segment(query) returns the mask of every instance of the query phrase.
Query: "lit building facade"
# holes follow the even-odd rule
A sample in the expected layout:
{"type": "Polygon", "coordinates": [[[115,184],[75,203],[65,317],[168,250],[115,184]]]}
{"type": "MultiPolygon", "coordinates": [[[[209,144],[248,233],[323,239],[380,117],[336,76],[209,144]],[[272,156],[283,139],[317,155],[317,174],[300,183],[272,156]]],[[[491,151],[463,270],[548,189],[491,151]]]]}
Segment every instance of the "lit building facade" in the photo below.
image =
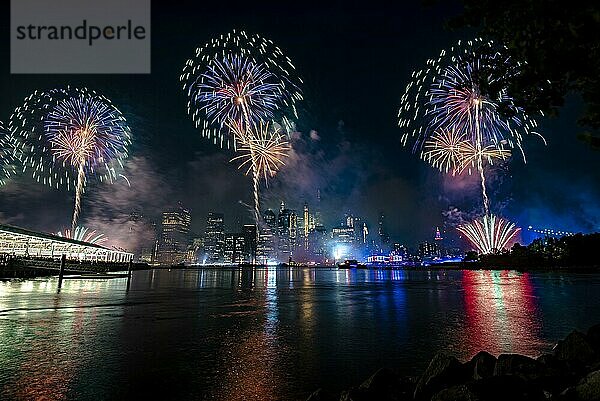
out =
{"type": "Polygon", "coordinates": [[[296,250],[298,235],[298,221],[296,212],[286,208],[282,201],[278,217],[278,260],[287,262],[291,258],[292,258],[296,250]]]}
{"type": "Polygon", "coordinates": [[[257,258],[257,228],[255,224],[246,224],[242,226],[242,234],[244,238],[244,254],[245,262],[251,263],[255,263],[257,258]]]}
{"type": "Polygon", "coordinates": [[[220,263],[224,261],[225,257],[224,253],[225,245],[225,239],[224,216],[222,213],[209,212],[208,214],[204,238],[204,253],[206,263],[220,263]]]}
{"type": "Polygon", "coordinates": [[[224,262],[227,263],[234,263],[234,264],[247,262],[247,251],[246,236],[241,233],[225,233],[224,250],[224,262]]]}
{"type": "Polygon", "coordinates": [[[102,246],[66,238],[50,234],[41,233],[17,227],[4,225],[0,225],[0,254],[12,257],[32,257],[37,258],[60,259],[63,254],[70,260],[104,262],[117,262],[121,263],[133,260],[133,254],[128,252],[113,250],[106,248],[102,246]]]}
{"type": "Polygon", "coordinates": [[[157,256],[158,263],[162,265],[169,265],[183,263],[187,257],[187,250],[189,243],[189,232],[191,221],[191,216],[190,211],[184,208],[180,205],[177,209],[170,211],[164,212],[162,217],[161,232],[158,243],[157,256]]]}
{"type": "Polygon", "coordinates": [[[277,216],[270,208],[263,213],[263,223],[260,227],[257,248],[257,263],[266,263],[270,260],[277,260],[277,216]]]}

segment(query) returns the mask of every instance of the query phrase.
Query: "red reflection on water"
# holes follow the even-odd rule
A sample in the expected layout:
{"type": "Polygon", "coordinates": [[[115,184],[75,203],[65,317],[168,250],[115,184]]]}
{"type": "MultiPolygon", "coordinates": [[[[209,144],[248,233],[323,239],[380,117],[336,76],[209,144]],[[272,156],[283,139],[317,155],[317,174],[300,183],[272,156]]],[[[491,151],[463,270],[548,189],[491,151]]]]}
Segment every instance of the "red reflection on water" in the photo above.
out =
{"type": "MultiPolygon", "coordinates": [[[[269,400],[284,399],[286,392],[286,383],[291,379],[282,377],[281,372],[276,368],[278,364],[280,355],[285,352],[285,347],[279,343],[277,332],[277,286],[286,284],[278,281],[276,270],[258,269],[250,272],[251,282],[245,285],[264,290],[260,294],[244,301],[244,305],[254,312],[255,323],[225,340],[222,347],[223,351],[222,364],[227,367],[221,378],[221,385],[216,395],[217,400],[237,401],[254,400],[269,400]]],[[[278,277],[284,277],[291,283],[289,274],[278,277]]]]}
{"type": "Polygon", "coordinates": [[[519,273],[508,271],[464,271],[462,277],[462,283],[464,291],[466,322],[463,335],[464,347],[468,354],[472,355],[481,350],[485,350],[493,354],[508,353],[519,353],[536,356],[542,342],[540,336],[541,322],[536,298],[530,275],[526,273],[519,273]]]}

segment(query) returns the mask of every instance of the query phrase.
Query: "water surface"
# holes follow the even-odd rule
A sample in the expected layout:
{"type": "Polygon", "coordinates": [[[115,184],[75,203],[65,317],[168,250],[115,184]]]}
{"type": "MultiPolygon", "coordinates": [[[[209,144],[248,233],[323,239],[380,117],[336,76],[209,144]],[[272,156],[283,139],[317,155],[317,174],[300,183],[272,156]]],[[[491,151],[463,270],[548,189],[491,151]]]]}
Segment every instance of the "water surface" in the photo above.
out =
{"type": "Polygon", "coordinates": [[[514,352],[535,356],[549,351],[553,344],[575,327],[582,330],[600,321],[600,274],[578,274],[459,271],[344,271],[321,269],[176,270],[135,271],[129,292],[125,280],[67,280],[59,293],[56,278],[0,283],[0,398],[11,400],[121,400],[129,397],[168,400],[232,400],[265,399],[301,400],[319,386],[336,391],[355,385],[379,367],[388,366],[405,375],[420,372],[437,350],[448,350],[464,360],[483,348],[493,353],[514,352]]]}

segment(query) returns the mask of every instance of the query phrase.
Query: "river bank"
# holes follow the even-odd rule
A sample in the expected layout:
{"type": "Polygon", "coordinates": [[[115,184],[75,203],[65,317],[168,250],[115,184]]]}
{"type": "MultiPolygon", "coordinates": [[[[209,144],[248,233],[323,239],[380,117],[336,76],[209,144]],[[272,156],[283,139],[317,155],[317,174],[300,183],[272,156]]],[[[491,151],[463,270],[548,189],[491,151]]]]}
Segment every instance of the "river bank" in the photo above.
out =
{"type": "Polygon", "coordinates": [[[574,331],[557,343],[550,353],[534,358],[518,354],[502,354],[496,357],[485,351],[481,351],[469,360],[462,362],[450,354],[442,352],[436,354],[422,374],[418,376],[398,376],[392,369],[384,368],[379,370],[361,384],[342,392],[339,396],[320,389],[308,397],[307,401],[410,401],[439,401],[462,400],[466,401],[507,400],[540,401],[545,400],[568,401],[583,401],[600,400],[600,323],[588,329],[586,333],[574,331]]]}
{"type": "MultiPolygon", "coordinates": [[[[37,258],[11,258],[0,265],[0,280],[23,279],[29,279],[43,277],[49,277],[58,275],[60,270],[60,260],[55,259],[37,258]]],[[[128,271],[128,263],[89,262],[67,261],[65,267],[65,274],[102,274],[112,272],[128,271]]],[[[148,265],[144,263],[134,263],[131,270],[142,270],[149,269],[148,265]]]]}

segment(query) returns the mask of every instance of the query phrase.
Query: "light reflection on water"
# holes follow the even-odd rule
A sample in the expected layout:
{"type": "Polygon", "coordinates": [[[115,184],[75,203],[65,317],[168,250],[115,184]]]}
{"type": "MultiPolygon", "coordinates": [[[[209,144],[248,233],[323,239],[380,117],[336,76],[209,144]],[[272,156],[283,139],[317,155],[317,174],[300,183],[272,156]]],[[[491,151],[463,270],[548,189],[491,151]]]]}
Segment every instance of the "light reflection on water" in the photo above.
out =
{"type": "Polygon", "coordinates": [[[453,271],[377,271],[268,268],[264,269],[184,270],[135,272],[129,293],[123,279],[90,281],[67,280],[58,294],[55,279],[0,283],[0,398],[10,400],[123,399],[130,398],[232,400],[257,399],[304,399],[312,390],[324,386],[335,391],[356,384],[380,366],[388,366],[408,375],[422,369],[437,350],[449,350],[464,360],[483,348],[493,353],[518,352],[534,356],[549,350],[553,343],[573,328],[584,329],[600,320],[599,275],[538,274],[509,272],[453,271]]]}

